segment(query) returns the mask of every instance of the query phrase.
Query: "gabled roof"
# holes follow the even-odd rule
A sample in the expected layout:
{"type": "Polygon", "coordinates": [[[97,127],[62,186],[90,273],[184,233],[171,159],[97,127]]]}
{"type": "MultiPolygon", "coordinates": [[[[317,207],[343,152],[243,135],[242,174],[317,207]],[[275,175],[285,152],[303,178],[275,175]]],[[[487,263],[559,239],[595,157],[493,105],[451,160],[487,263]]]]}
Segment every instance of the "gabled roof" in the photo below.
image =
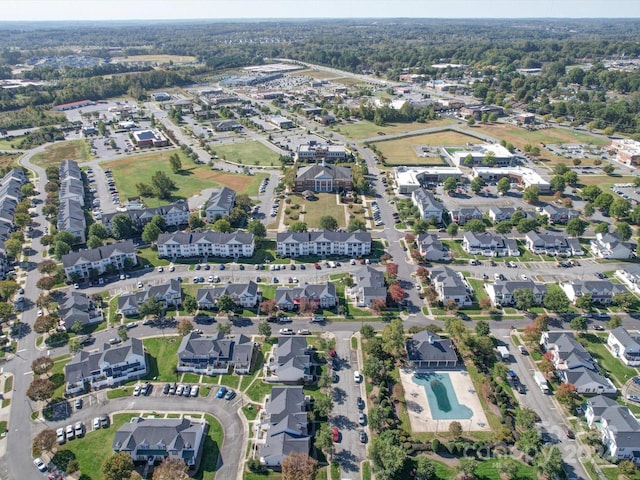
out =
{"type": "Polygon", "coordinates": [[[610,335],[616,338],[617,341],[625,347],[625,352],[640,352],[640,337],[634,337],[623,327],[618,327],[610,331],[610,335]]]}
{"type": "Polygon", "coordinates": [[[96,262],[103,259],[118,255],[135,254],[135,247],[132,240],[127,240],[120,242],[110,244],[93,249],[83,250],[77,252],[73,252],[62,256],[62,262],[64,267],[69,268],[81,263],[89,263],[96,262]]]}
{"type": "Polygon", "coordinates": [[[412,338],[406,341],[407,356],[409,361],[419,362],[458,361],[458,357],[449,339],[445,339],[429,331],[421,331],[413,336],[412,338]]]}
{"type": "Polygon", "coordinates": [[[128,356],[134,354],[144,357],[144,348],[141,340],[133,338],[131,338],[119,346],[113,346],[109,344],[104,344],[99,350],[91,352],[82,351],[75,355],[72,359],[65,367],[65,378],[68,383],[77,383],[98,373],[104,365],[105,369],[112,365],[120,363],[126,360],[128,356]]]}
{"type": "Polygon", "coordinates": [[[290,288],[286,287],[277,287],[275,294],[275,300],[276,304],[281,304],[285,303],[298,304],[302,298],[312,301],[317,299],[318,301],[322,298],[336,298],[336,294],[335,285],[329,282],[322,284],[312,284],[301,287],[290,288]]]}
{"type": "Polygon", "coordinates": [[[219,332],[212,336],[203,336],[195,332],[191,332],[183,338],[178,349],[178,358],[182,360],[201,358],[215,358],[222,361],[232,361],[235,355],[235,351],[239,346],[249,344],[253,349],[253,344],[249,338],[243,335],[238,335],[231,337],[225,337],[225,335],[219,332]]]}
{"type": "Polygon", "coordinates": [[[416,242],[424,248],[426,249],[442,251],[443,249],[443,245],[438,236],[434,234],[422,233],[417,236],[416,242]]]}
{"type": "Polygon", "coordinates": [[[160,234],[157,241],[158,245],[170,244],[179,245],[188,245],[197,243],[204,244],[221,245],[230,244],[251,245],[254,240],[253,234],[245,232],[238,231],[230,233],[215,232],[209,230],[202,232],[193,232],[189,233],[185,232],[165,233],[160,234]]]}
{"type": "Polygon", "coordinates": [[[535,283],[531,280],[498,280],[493,283],[492,287],[497,294],[508,294],[512,295],[516,290],[523,289],[533,290],[534,294],[545,295],[547,291],[547,288],[545,284],[541,284],[535,283]]]}
{"type": "Polygon", "coordinates": [[[567,382],[575,385],[577,389],[590,384],[595,383],[608,389],[612,387],[610,380],[595,371],[582,367],[571,370],[566,370],[562,372],[565,377],[567,382]]]}
{"type": "Polygon", "coordinates": [[[319,230],[321,231],[297,232],[278,232],[276,238],[277,242],[296,243],[320,242],[337,243],[371,243],[371,234],[367,232],[360,230],[353,232],[341,231],[319,230]]]}
{"type": "MultiPolygon", "coordinates": [[[[112,445],[114,451],[134,452],[138,449],[149,449],[153,450],[182,452],[184,450],[192,450],[196,452],[200,449],[205,430],[205,422],[197,422],[187,417],[176,419],[147,418],[137,417],[120,427],[115,435],[112,445]]],[[[185,458],[190,458],[195,455],[190,454],[185,458]]]]}
{"type": "Polygon", "coordinates": [[[423,188],[420,188],[413,191],[412,195],[414,199],[417,203],[421,204],[423,210],[437,210],[441,212],[445,211],[443,204],[436,200],[433,194],[423,188]]]}
{"type": "Polygon", "coordinates": [[[236,192],[230,188],[224,187],[223,188],[214,190],[212,193],[205,206],[205,211],[214,208],[223,210],[229,212],[232,208],[235,202],[236,196],[236,192]]]}
{"type": "Polygon", "coordinates": [[[219,298],[224,295],[227,295],[237,300],[243,297],[256,297],[258,293],[257,283],[250,281],[243,284],[239,283],[229,284],[213,287],[205,287],[197,289],[196,299],[198,303],[204,302],[209,303],[216,303],[219,298]]]}
{"type": "Polygon", "coordinates": [[[296,180],[311,180],[320,176],[330,178],[334,180],[351,180],[352,176],[351,167],[346,167],[331,165],[321,164],[319,165],[312,165],[299,168],[296,176],[296,180]]]}
{"type": "Polygon", "coordinates": [[[442,285],[442,290],[445,296],[459,296],[468,294],[466,285],[465,284],[456,271],[446,266],[440,266],[430,270],[429,276],[432,282],[433,283],[442,285]]]}

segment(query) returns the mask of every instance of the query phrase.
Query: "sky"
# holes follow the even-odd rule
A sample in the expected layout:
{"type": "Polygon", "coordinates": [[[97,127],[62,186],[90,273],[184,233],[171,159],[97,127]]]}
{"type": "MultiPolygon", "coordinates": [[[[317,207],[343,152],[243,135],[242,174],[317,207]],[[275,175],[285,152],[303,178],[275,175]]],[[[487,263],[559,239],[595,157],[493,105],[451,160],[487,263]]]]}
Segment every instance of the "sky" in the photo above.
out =
{"type": "Polygon", "coordinates": [[[0,0],[1,21],[110,20],[230,19],[267,18],[394,18],[403,17],[426,18],[640,18],[640,0],[169,0],[0,0]]]}

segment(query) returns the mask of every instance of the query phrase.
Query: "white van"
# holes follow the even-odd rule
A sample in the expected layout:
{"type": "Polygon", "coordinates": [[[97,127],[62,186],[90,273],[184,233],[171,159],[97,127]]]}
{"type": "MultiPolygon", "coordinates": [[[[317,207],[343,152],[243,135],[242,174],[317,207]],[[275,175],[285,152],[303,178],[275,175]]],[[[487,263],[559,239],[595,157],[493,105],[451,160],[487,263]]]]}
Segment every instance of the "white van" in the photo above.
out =
{"type": "Polygon", "coordinates": [[[354,374],[354,382],[359,383],[362,381],[362,377],[359,371],[355,371],[354,374]]]}

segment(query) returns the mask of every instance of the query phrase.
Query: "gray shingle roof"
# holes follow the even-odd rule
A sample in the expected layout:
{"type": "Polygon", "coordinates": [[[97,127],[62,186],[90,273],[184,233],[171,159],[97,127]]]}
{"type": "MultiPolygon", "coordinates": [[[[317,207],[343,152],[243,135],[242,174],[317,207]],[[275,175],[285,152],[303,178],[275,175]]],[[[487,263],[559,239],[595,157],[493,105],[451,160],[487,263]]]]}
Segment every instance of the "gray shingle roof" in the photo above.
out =
{"type": "Polygon", "coordinates": [[[180,452],[184,450],[194,451],[193,457],[197,456],[205,431],[205,422],[197,422],[185,417],[178,419],[166,419],[137,417],[120,427],[115,435],[112,445],[113,451],[120,451],[133,452],[138,448],[142,449],[143,444],[146,448],[180,452]]]}
{"type": "Polygon", "coordinates": [[[312,165],[299,168],[296,176],[296,180],[311,180],[321,176],[324,177],[329,177],[334,180],[350,180],[352,176],[351,168],[333,165],[324,165],[320,164],[318,165],[312,165]]]}
{"type": "Polygon", "coordinates": [[[433,362],[444,361],[458,361],[458,357],[449,339],[445,339],[429,331],[421,331],[406,342],[406,348],[409,361],[421,361],[425,362],[429,361],[433,362]]]}
{"type": "Polygon", "coordinates": [[[78,251],[63,255],[62,260],[63,266],[66,268],[72,267],[79,263],[90,262],[94,262],[117,255],[135,253],[135,247],[132,240],[127,240],[125,241],[119,242],[103,246],[98,248],[78,251]]]}
{"type": "Polygon", "coordinates": [[[230,233],[215,232],[209,230],[201,232],[193,232],[189,233],[185,232],[165,233],[160,234],[157,241],[158,245],[165,244],[169,244],[186,245],[198,243],[205,244],[235,244],[248,245],[253,243],[253,234],[239,231],[230,233]]]}
{"type": "Polygon", "coordinates": [[[298,232],[278,232],[276,238],[276,242],[285,242],[306,243],[310,242],[347,243],[352,242],[367,243],[371,243],[371,234],[367,232],[360,230],[354,232],[338,231],[322,230],[320,231],[298,232]]]}

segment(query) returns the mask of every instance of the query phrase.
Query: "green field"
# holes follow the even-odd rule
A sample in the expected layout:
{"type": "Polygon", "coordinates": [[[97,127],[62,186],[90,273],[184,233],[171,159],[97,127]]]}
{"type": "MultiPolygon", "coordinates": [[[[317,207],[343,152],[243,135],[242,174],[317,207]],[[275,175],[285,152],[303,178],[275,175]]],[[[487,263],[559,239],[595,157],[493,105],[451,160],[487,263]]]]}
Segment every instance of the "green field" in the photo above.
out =
{"type": "Polygon", "coordinates": [[[136,188],[137,183],[150,183],[152,177],[156,171],[161,171],[167,174],[176,184],[176,189],[170,199],[164,200],[153,197],[144,197],[145,206],[153,207],[193,196],[205,189],[220,186],[226,186],[234,190],[239,194],[246,194],[253,195],[257,193],[260,183],[265,175],[261,174],[250,176],[211,170],[207,165],[195,164],[179,150],[173,150],[123,158],[103,165],[104,168],[111,168],[122,200],[139,195],[136,188]],[[182,171],[177,174],[173,173],[170,167],[169,158],[174,153],[179,153],[183,167],[182,171]]]}
{"type": "Polygon", "coordinates": [[[231,144],[219,145],[213,146],[213,149],[220,158],[232,162],[250,166],[280,166],[279,154],[272,150],[260,142],[252,140],[242,142],[236,142],[231,144]]]}
{"type": "Polygon", "coordinates": [[[0,150],[10,150],[17,149],[19,143],[26,137],[23,135],[21,136],[17,136],[13,137],[10,139],[4,138],[0,139],[0,150]]]}
{"type": "Polygon", "coordinates": [[[355,140],[359,140],[378,136],[382,139],[384,135],[390,135],[397,134],[430,128],[442,127],[457,123],[453,120],[449,119],[443,119],[424,123],[392,123],[382,126],[376,124],[368,121],[360,121],[356,123],[344,124],[340,124],[331,128],[333,130],[347,137],[355,140]]]}
{"type": "Polygon", "coordinates": [[[37,154],[32,157],[32,162],[37,165],[44,167],[54,164],[60,163],[65,160],[69,159],[81,162],[91,161],[92,157],[89,144],[86,140],[72,140],[56,143],[47,147],[44,151],[37,154]]]}
{"type": "Polygon", "coordinates": [[[156,380],[160,382],[170,382],[177,381],[177,376],[174,372],[174,369],[177,364],[177,353],[181,338],[175,335],[167,335],[166,337],[148,338],[143,340],[145,349],[148,354],[147,360],[149,365],[149,372],[145,379],[150,380],[156,380]]]}

